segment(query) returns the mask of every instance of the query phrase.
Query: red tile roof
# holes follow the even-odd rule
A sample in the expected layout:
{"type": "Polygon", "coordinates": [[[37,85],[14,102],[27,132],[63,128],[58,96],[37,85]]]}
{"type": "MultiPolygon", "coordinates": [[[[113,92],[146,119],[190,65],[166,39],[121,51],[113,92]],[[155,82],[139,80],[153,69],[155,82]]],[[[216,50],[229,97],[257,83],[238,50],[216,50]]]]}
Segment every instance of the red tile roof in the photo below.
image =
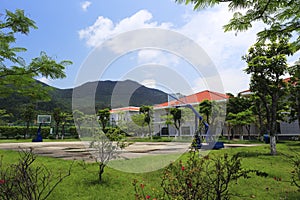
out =
{"type": "Polygon", "coordinates": [[[117,108],[110,110],[110,113],[114,113],[122,111],[134,111],[139,112],[140,107],[139,109],[139,107],[130,106],[128,107],[117,108]]]}
{"type": "Polygon", "coordinates": [[[183,97],[178,100],[174,100],[169,102],[167,102],[160,104],[154,106],[154,108],[158,108],[163,107],[173,106],[181,104],[188,104],[199,103],[205,100],[209,100],[213,101],[220,100],[228,99],[229,97],[225,94],[220,93],[207,90],[206,90],[198,93],[183,97]]]}
{"type": "MultiPolygon", "coordinates": [[[[252,93],[250,89],[249,89],[247,90],[245,90],[238,93],[241,95],[248,95],[252,93]]],[[[287,83],[291,82],[291,78],[289,77],[284,79],[283,78],[283,82],[287,83]]],[[[292,83],[292,85],[296,86],[296,83],[292,83]]]]}

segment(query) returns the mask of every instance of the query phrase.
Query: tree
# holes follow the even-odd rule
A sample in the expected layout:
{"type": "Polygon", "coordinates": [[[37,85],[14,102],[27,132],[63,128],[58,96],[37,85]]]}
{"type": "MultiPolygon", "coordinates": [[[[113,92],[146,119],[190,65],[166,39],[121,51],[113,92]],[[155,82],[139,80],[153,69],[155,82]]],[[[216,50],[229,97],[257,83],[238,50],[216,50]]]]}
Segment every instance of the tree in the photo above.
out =
{"type": "Polygon", "coordinates": [[[6,11],[3,22],[0,18],[0,41],[1,45],[0,52],[0,85],[1,97],[9,96],[13,93],[20,93],[20,94],[39,99],[47,94],[46,87],[43,87],[35,81],[34,77],[44,77],[54,79],[63,78],[66,76],[64,70],[66,66],[73,63],[70,61],[64,60],[60,62],[56,62],[53,58],[49,57],[45,52],[41,52],[40,56],[32,59],[30,63],[26,65],[25,59],[17,55],[20,52],[25,52],[27,48],[19,47],[15,47],[11,46],[16,42],[15,34],[21,33],[25,35],[29,34],[31,28],[37,28],[34,21],[24,15],[24,11],[17,9],[14,13],[7,10],[6,11]]]}
{"type": "Polygon", "coordinates": [[[6,113],[8,112],[4,109],[0,109],[0,125],[6,125],[8,121],[13,115],[10,113],[6,113]]]}
{"type": "MultiPolygon", "coordinates": [[[[244,124],[244,122],[239,122],[239,120],[245,121],[249,119],[244,119],[239,116],[244,114],[246,114],[242,112],[245,112],[251,108],[252,104],[251,100],[248,98],[243,97],[240,95],[236,96],[236,97],[233,95],[229,95],[230,97],[227,104],[227,108],[226,119],[225,119],[228,125],[228,131],[230,132],[231,130],[231,137],[233,137],[235,129],[236,130],[241,134],[243,134],[242,133],[240,129],[240,126],[244,124]],[[232,130],[232,126],[236,128],[232,130]]],[[[230,135],[229,133],[227,134],[230,135]]]]}
{"type": "Polygon", "coordinates": [[[202,101],[199,105],[199,112],[200,114],[204,114],[206,118],[206,121],[209,125],[210,123],[210,116],[212,112],[212,102],[208,100],[206,100],[202,101]]]}
{"type": "Polygon", "coordinates": [[[57,139],[58,135],[59,127],[62,121],[62,116],[61,114],[62,112],[60,108],[55,108],[53,111],[53,117],[55,121],[55,134],[57,139]]]}
{"type": "Polygon", "coordinates": [[[74,110],[73,112],[73,116],[74,122],[77,127],[78,131],[77,130],[78,134],[79,139],[80,138],[81,126],[84,121],[84,113],[78,110],[74,110]]]}
{"type": "Polygon", "coordinates": [[[24,134],[24,139],[26,139],[26,135],[28,134],[29,130],[30,123],[34,120],[35,116],[36,113],[34,108],[33,105],[28,105],[24,107],[21,112],[21,116],[22,120],[24,120],[26,124],[26,128],[24,134]]]}
{"type": "Polygon", "coordinates": [[[237,130],[241,137],[242,140],[243,138],[243,127],[247,127],[246,128],[248,132],[248,137],[250,140],[250,126],[255,120],[255,119],[251,110],[249,109],[235,114],[233,113],[229,113],[227,117],[227,122],[231,125],[235,127],[236,127],[237,130]]]}
{"type": "Polygon", "coordinates": [[[166,115],[161,115],[161,119],[164,120],[164,124],[167,125],[168,135],[169,135],[170,128],[170,124],[171,126],[174,122],[173,116],[170,114],[169,113],[169,109],[166,109],[167,112],[166,115]]]}
{"type": "Polygon", "coordinates": [[[147,124],[149,129],[149,134],[152,141],[151,125],[152,111],[152,106],[147,106],[143,105],[142,107],[141,105],[139,112],[143,114],[144,114],[144,123],[146,123],[147,124]]]}
{"type": "Polygon", "coordinates": [[[170,108],[170,114],[171,114],[173,119],[173,123],[178,132],[179,137],[180,135],[180,130],[181,122],[182,118],[181,109],[177,108],[170,108]]]}
{"type": "Polygon", "coordinates": [[[252,27],[253,23],[259,21],[263,22],[267,26],[264,26],[264,30],[257,33],[259,41],[263,41],[267,39],[272,39],[282,36],[289,36],[291,39],[296,38],[292,43],[293,51],[295,52],[299,50],[300,46],[300,20],[300,1],[298,0],[249,0],[245,1],[239,0],[174,0],[180,3],[184,2],[188,5],[190,3],[194,5],[194,9],[201,9],[209,7],[212,7],[221,3],[226,3],[229,11],[236,11],[228,24],[224,26],[225,31],[243,31],[247,30],[252,27]],[[247,10],[243,13],[239,10],[247,10]]]}
{"type": "Polygon", "coordinates": [[[291,95],[289,100],[291,109],[291,120],[298,120],[298,124],[300,129],[300,58],[295,64],[294,66],[290,67],[289,72],[291,76],[289,83],[290,95],[291,95]]]}
{"type": "Polygon", "coordinates": [[[61,112],[60,114],[61,122],[62,131],[62,135],[61,139],[63,139],[65,134],[65,125],[70,122],[71,118],[71,115],[70,114],[65,112],[61,112]]]}
{"type": "Polygon", "coordinates": [[[36,154],[34,154],[32,149],[27,151],[23,150],[19,153],[20,157],[17,163],[13,164],[4,164],[1,156],[0,163],[0,178],[1,182],[0,193],[0,199],[5,200],[14,200],[18,199],[31,200],[44,200],[48,199],[52,193],[62,181],[66,178],[71,175],[72,163],[66,173],[62,171],[58,172],[55,172],[51,170],[44,165],[36,162],[37,158],[36,154]]]}
{"type": "Polygon", "coordinates": [[[249,50],[247,55],[242,58],[247,62],[247,67],[245,71],[249,74],[251,74],[250,90],[258,96],[262,103],[266,112],[265,114],[265,118],[267,122],[267,132],[270,136],[270,146],[272,155],[276,154],[276,140],[275,136],[277,132],[278,107],[281,100],[284,94],[286,93],[285,84],[282,77],[287,73],[288,66],[286,56],[292,53],[290,45],[287,38],[279,38],[275,40],[272,40],[268,43],[257,43],[252,47],[249,50]]]}
{"type": "Polygon", "coordinates": [[[130,131],[134,131],[135,134],[144,136],[144,131],[145,133],[144,126],[144,118],[145,118],[144,114],[135,114],[131,116],[132,122],[134,123],[127,122],[126,124],[130,125],[129,126],[130,131]]]}
{"type": "Polygon", "coordinates": [[[98,110],[98,114],[99,120],[101,124],[103,132],[105,132],[106,134],[107,129],[106,131],[106,127],[110,119],[110,110],[108,108],[104,108],[106,109],[98,110]]]}

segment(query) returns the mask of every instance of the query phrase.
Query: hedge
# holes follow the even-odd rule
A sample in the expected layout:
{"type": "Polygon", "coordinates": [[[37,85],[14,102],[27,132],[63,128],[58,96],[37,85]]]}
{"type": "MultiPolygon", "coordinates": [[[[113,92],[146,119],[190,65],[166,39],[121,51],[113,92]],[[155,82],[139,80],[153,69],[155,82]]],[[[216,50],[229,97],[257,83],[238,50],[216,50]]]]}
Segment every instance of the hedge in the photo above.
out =
{"type": "MultiPolygon", "coordinates": [[[[5,139],[17,139],[24,138],[24,134],[26,130],[26,127],[22,126],[0,126],[0,138],[5,139]]],[[[38,127],[29,127],[28,136],[27,134],[26,138],[32,138],[36,136],[38,129],[38,127]]],[[[50,131],[50,127],[42,127],[41,132],[43,138],[47,138],[49,135],[50,131]]]]}

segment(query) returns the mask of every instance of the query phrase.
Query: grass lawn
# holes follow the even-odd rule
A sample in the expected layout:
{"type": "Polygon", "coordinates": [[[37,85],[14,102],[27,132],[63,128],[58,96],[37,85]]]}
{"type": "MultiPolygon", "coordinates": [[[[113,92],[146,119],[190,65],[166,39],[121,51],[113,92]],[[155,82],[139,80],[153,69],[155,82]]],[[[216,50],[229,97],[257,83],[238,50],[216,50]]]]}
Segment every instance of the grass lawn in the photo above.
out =
{"type": "MultiPolygon", "coordinates": [[[[263,200],[284,199],[289,199],[291,200],[300,199],[300,193],[295,186],[291,186],[291,176],[292,166],[288,158],[282,154],[291,155],[293,151],[300,152],[300,142],[287,142],[277,144],[278,156],[269,156],[269,145],[254,147],[235,148],[212,151],[210,153],[217,156],[226,153],[231,154],[240,153],[243,158],[242,161],[243,168],[254,169],[258,169],[269,174],[266,178],[253,176],[249,179],[241,179],[236,183],[231,184],[230,190],[234,195],[231,199],[259,199],[263,200]],[[274,180],[274,177],[279,177],[281,181],[274,180]]],[[[80,199],[94,200],[107,199],[134,199],[134,191],[132,183],[134,179],[145,184],[145,191],[151,193],[152,189],[159,189],[162,170],[146,173],[127,173],[110,168],[106,168],[103,177],[103,184],[97,184],[97,165],[92,163],[88,165],[85,171],[80,164],[80,161],[76,161],[72,169],[71,176],[66,178],[51,195],[50,199],[58,199],[62,200],[73,199],[71,200],[80,199]]],[[[59,159],[38,156],[37,163],[42,163],[50,169],[54,171],[66,171],[72,161],[67,161],[59,159]]],[[[0,155],[3,155],[3,163],[14,163],[18,158],[18,153],[10,151],[0,151],[0,155]]],[[[184,154],[182,160],[186,159],[184,154]]],[[[140,163],[137,160],[136,164],[140,163]]]]}

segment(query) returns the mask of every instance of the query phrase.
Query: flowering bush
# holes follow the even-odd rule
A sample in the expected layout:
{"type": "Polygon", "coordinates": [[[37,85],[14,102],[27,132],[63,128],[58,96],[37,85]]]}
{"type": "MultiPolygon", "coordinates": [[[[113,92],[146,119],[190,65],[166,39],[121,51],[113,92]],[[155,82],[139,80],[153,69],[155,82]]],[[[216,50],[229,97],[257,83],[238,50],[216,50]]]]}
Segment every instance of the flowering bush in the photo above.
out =
{"type": "Polygon", "coordinates": [[[214,200],[229,199],[230,195],[228,187],[231,182],[236,181],[240,178],[249,178],[249,173],[253,172],[259,175],[266,176],[266,174],[255,170],[244,170],[241,166],[241,160],[238,154],[231,157],[226,154],[222,156],[209,156],[199,157],[198,151],[190,151],[187,162],[183,162],[181,161],[170,164],[163,172],[161,184],[162,191],[157,191],[153,194],[146,193],[144,183],[139,188],[136,180],[134,183],[136,199],[149,199],[153,196],[156,199],[166,199],[189,200],[194,200],[209,199],[214,200]]]}

